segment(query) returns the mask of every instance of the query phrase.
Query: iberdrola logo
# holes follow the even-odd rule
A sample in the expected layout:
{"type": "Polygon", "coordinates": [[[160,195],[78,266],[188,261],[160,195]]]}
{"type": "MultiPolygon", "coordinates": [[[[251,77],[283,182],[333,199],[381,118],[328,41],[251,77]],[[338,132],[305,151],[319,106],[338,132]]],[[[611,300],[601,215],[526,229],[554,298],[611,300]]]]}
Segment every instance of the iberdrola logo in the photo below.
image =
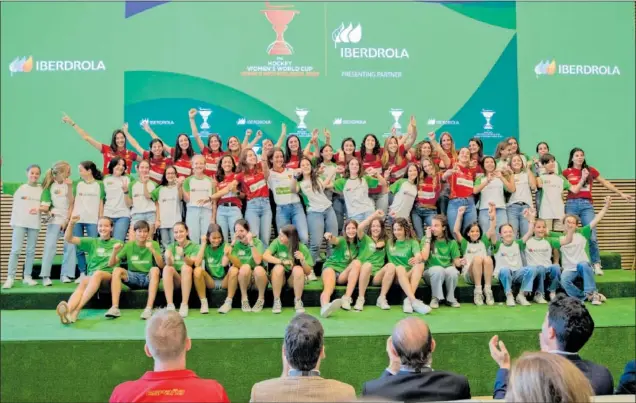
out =
{"type": "Polygon", "coordinates": [[[16,73],[28,73],[32,71],[33,65],[33,60],[32,56],[27,57],[18,57],[13,60],[10,64],[9,68],[12,77],[16,73]]]}
{"type": "Polygon", "coordinates": [[[534,70],[537,77],[537,78],[541,75],[554,75],[556,72],[557,66],[555,61],[554,59],[551,61],[547,60],[545,61],[541,61],[535,66],[534,70]]]}

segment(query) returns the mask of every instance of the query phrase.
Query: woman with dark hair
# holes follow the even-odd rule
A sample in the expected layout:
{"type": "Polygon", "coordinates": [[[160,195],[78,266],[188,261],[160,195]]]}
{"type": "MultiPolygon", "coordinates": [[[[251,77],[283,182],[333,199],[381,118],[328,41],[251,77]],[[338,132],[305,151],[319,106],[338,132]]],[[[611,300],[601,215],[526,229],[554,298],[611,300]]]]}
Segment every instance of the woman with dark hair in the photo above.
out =
{"type": "MultiPolygon", "coordinates": [[[[143,149],[132,135],[128,132],[128,125],[126,122],[123,127],[124,134],[125,134],[132,147],[136,149],[141,157],[136,160],[140,163],[142,159],[149,161],[150,167],[150,179],[157,184],[161,184],[162,179],[166,166],[173,164],[172,159],[165,151],[163,141],[157,138],[152,139],[149,144],[149,151],[143,149]]],[[[144,121],[142,126],[145,132],[151,131],[148,122],[144,121]]]]}
{"type": "Polygon", "coordinates": [[[424,235],[424,227],[430,226],[432,218],[437,214],[437,209],[436,205],[442,189],[442,175],[439,171],[438,166],[434,164],[431,158],[425,157],[421,162],[420,177],[418,181],[418,189],[415,204],[411,213],[411,219],[418,238],[421,239],[424,235]]]}
{"type": "MultiPolygon", "coordinates": [[[[377,138],[374,134],[368,133],[363,139],[359,152],[360,158],[363,165],[363,170],[373,169],[377,171],[381,174],[383,173],[382,158],[384,151],[377,138]]],[[[382,187],[378,182],[378,185],[374,187],[369,187],[369,196],[374,203],[376,210],[382,210],[386,215],[388,208],[388,193],[382,192],[382,187]]]]}
{"type": "Polygon", "coordinates": [[[299,162],[303,155],[303,152],[299,138],[295,135],[291,135],[287,138],[286,125],[282,123],[280,136],[275,146],[275,148],[283,149],[283,141],[285,141],[284,157],[285,167],[292,169],[297,169],[299,166],[299,162]]]}
{"type": "MultiPolygon", "coordinates": [[[[439,144],[441,145],[442,151],[433,153],[433,161],[439,168],[441,173],[444,174],[450,169],[454,167],[459,156],[455,144],[454,140],[449,132],[444,132],[440,135],[439,144]]],[[[446,215],[451,197],[451,190],[449,184],[443,183],[442,190],[438,202],[438,212],[446,215]]],[[[467,166],[469,165],[471,159],[468,159],[467,166]]]]}
{"type": "MultiPolygon", "coordinates": [[[[237,190],[233,189],[213,206],[214,210],[212,217],[220,227],[224,238],[231,242],[234,238],[234,222],[243,218],[242,211],[243,204],[241,199],[237,190]]],[[[225,155],[220,159],[219,168],[216,172],[216,186],[214,192],[220,191],[231,185],[237,176],[236,169],[236,165],[233,158],[229,155],[225,155]]]]}
{"type": "Polygon", "coordinates": [[[184,178],[178,178],[176,168],[171,165],[166,167],[160,187],[155,188],[151,195],[157,206],[156,213],[156,219],[157,223],[156,227],[159,231],[162,245],[165,251],[174,240],[173,226],[181,220],[182,213],[181,211],[183,196],[183,186],[184,178]]]}
{"type": "MultiPolygon", "coordinates": [[[[543,141],[537,144],[536,149],[536,155],[532,159],[532,166],[533,172],[537,177],[540,175],[545,174],[545,168],[541,162],[541,158],[545,155],[550,153],[550,149],[548,144],[543,141]]],[[[556,173],[561,175],[562,171],[560,166],[555,159],[556,169],[556,173]]]]}
{"type": "MultiPolygon", "coordinates": [[[[191,175],[192,171],[192,164],[191,159],[195,154],[189,137],[186,134],[182,133],[177,136],[176,142],[174,147],[170,147],[166,143],[162,141],[164,145],[164,150],[170,154],[174,166],[177,171],[178,177],[187,177],[191,175]]],[[[149,125],[145,125],[144,130],[154,139],[162,140],[157,135],[150,127],[149,125]]]]}
{"type": "Polygon", "coordinates": [[[334,189],[343,195],[346,203],[347,214],[347,218],[361,222],[374,212],[374,202],[369,198],[368,192],[369,186],[374,187],[380,184],[384,192],[388,191],[386,181],[377,171],[370,169],[372,175],[365,175],[361,168],[361,162],[356,158],[349,160],[342,178],[336,180],[334,184],[334,189]]]}
{"type": "Polygon", "coordinates": [[[235,176],[235,180],[242,185],[242,191],[246,196],[247,205],[245,212],[245,218],[249,223],[250,228],[265,244],[269,244],[271,234],[272,216],[272,211],[269,199],[269,189],[264,172],[267,157],[263,155],[263,161],[258,161],[256,155],[252,149],[242,151],[239,163],[239,174],[235,176]]]}
{"type": "Polygon", "coordinates": [[[113,238],[124,242],[129,229],[131,212],[130,208],[132,204],[132,200],[128,197],[129,191],[130,178],[125,173],[127,169],[125,160],[119,157],[115,157],[108,163],[108,174],[104,177],[103,182],[105,194],[104,209],[103,215],[110,218],[113,223],[113,238]]]}
{"type": "MultiPolygon", "coordinates": [[[[563,176],[570,182],[571,186],[568,192],[565,208],[566,215],[574,215],[579,217],[583,226],[590,224],[593,221],[595,216],[592,197],[592,185],[595,180],[609,190],[616,193],[625,200],[633,201],[634,197],[623,192],[618,189],[610,182],[601,176],[597,169],[587,164],[584,151],[578,147],[572,149],[569,155],[567,169],[563,171],[563,176]]],[[[589,241],[589,251],[595,274],[599,275],[603,275],[598,244],[596,227],[594,228],[589,241]]]]}
{"type": "MultiPolygon", "coordinates": [[[[341,148],[337,153],[334,158],[337,165],[337,169],[338,179],[342,177],[350,160],[356,157],[358,153],[355,151],[356,145],[355,140],[350,137],[343,139],[341,144],[341,148]]],[[[348,215],[347,208],[344,197],[341,193],[336,193],[333,194],[332,200],[334,209],[338,222],[338,233],[342,232],[345,218],[348,215]]]]}
{"type": "Polygon", "coordinates": [[[505,140],[508,144],[510,147],[510,158],[514,155],[520,155],[523,161],[524,165],[526,165],[530,159],[529,158],[526,154],[522,153],[519,146],[518,141],[516,138],[511,136],[512,137],[509,137],[505,140]]]}
{"type": "Polygon", "coordinates": [[[447,211],[448,223],[451,227],[454,227],[459,207],[466,206],[466,211],[463,217],[462,229],[466,229],[467,226],[478,219],[473,195],[474,185],[474,178],[472,172],[469,167],[470,159],[470,154],[469,149],[464,147],[460,149],[456,163],[453,168],[446,171],[443,175],[443,180],[449,183],[450,187],[450,198],[447,211]]]}
{"type": "Polygon", "coordinates": [[[205,165],[204,174],[209,177],[213,178],[216,174],[219,160],[225,154],[222,148],[222,144],[220,136],[215,133],[209,135],[208,138],[207,146],[205,145],[200,136],[197,125],[195,121],[195,117],[197,114],[197,110],[193,108],[188,112],[192,136],[194,137],[201,152],[205,159],[205,165]]]}
{"type": "Polygon", "coordinates": [[[126,162],[127,169],[126,174],[130,174],[132,168],[133,162],[141,160],[141,157],[134,152],[127,149],[126,146],[126,136],[124,130],[120,129],[117,129],[112,133],[110,145],[104,144],[97,141],[93,138],[73,121],[69,116],[65,114],[62,119],[62,122],[68,124],[73,127],[76,132],[86,141],[100,152],[103,157],[103,167],[102,171],[106,171],[110,161],[117,156],[123,158],[126,162]]]}
{"type": "Polygon", "coordinates": [[[478,214],[478,218],[482,233],[486,233],[490,225],[490,220],[487,211],[491,202],[496,206],[497,231],[503,225],[509,222],[506,207],[505,192],[516,193],[516,187],[514,179],[509,168],[502,170],[497,169],[495,159],[489,156],[483,158],[482,163],[482,168],[484,172],[484,176],[477,178],[474,183],[474,195],[480,194],[480,200],[478,214]]]}
{"type": "Polygon", "coordinates": [[[470,160],[469,167],[471,170],[475,179],[478,177],[483,175],[483,171],[481,166],[481,162],[484,156],[483,151],[483,143],[480,138],[476,137],[472,137],[469,141],[468,147],[470,152],[470,160]]]}
{"type": "Polygon", "coordinates": [[[266,270],[264,269],[262,255],[265,251],[265,247],[262,241],[253,235],[250,231],[250,226],[247,220],[240,219],[235,222],[235,238],[232,242],[232,250],[229,256],[230,261],[233,267],[238,269],[238,280],[241,296],[241,308],[243,312],[260,312],[264,306],[264,296],[268,281],[266,270]],[[258,297],[256,303],[251,307],[248,298],[248,289],[252,284],[255,285],[258,291],[258,297]]]}

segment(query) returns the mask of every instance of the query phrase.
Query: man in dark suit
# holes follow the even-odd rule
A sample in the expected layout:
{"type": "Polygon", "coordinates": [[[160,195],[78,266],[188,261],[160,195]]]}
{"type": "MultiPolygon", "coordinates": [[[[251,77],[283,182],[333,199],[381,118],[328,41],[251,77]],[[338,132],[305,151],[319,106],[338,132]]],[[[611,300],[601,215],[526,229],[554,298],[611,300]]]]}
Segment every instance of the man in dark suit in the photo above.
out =
{"type": "MultiPolygon", "coordinates": [[[[572,361],[589,380],[596,395],[613,395],[613,379],[609,370],[605,367],[586,360],[582,359],[578,353],[592,335],[594,328],[594,321],[583,303],[576,298],[560,295],[550,303],[539,335],[541,351],[558,354],[572,361]]],[[[490,341],[489,345],[492,358],[499,364],[500,368],[497,373],[493,395],[493,399],[504,399],[507,388],[508,373],[510,368],[510,357],[503,342],[495,335],[490,341]]]]}
{"type": "Polygon", "coordinates": [[[362,395],[379,398],[385,398],[398,401],[411,402],[439,401],[467,399],[471,398],[469,383],[466,377],[446,371],[436,371],[431,368],[432,358],[436,345],[429,328],[425,321],[415,316],[399,321],[394,330],[392,336],[388,338],[386,348],[390,364],[379,379],[366,382],[363,386],[362,395]]]}
{"type": "Polygon", "coordinates": [[[620,379],[615,394],[636,394],[636,360],[630,360],[626,365],[623,373],[620,379]]]}

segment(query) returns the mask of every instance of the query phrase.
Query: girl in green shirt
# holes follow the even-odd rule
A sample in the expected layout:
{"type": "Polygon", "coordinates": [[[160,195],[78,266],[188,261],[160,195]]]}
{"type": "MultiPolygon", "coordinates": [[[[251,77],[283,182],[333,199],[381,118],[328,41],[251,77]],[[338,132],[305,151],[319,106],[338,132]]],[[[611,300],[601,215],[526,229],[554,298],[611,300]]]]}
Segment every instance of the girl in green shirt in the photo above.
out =
{"type": "Polygon", "coordinates": [[[359,278],[361,263],[356,258],[358,254],[358,224],[355,220],[347,219],[344,224],[343,233],[342,237],[335,236],[328,232],[324,234],[325,239],[333,246],[333,253],[324,264],[322,272],[323,286],[323,291],[320,297],[321,307],[321,316],[325,318],[329,316],[339,308],[350,310],[352,301],[351,297],[359,278]],[[346,291],[342,298],[329,302],[336,285],[346,285],[346,291]]]}
{"type": "Polygon", "coordinates": [[[232,266],[238,269],[238,282],[241,293],[241,308],[243,312],[260,312],[264,306],[264,295],[268,282],[268,276],[262,264],[262,255],[265,249],[263,242],[251,233],[249,223],[244,219],[240,219],[235,222],[235,236],[232,242],[232,250],[229,256],[232,266]],[[258,299],[253,307],[251,307],[248,298],[248,287],[255,284],[258,290],[258,299]]]}
{"type": "Polygon", "coordinates": [[[206,289],[227,289],[228,293],[223,305],[218,310],[218,312],[224,314],[228,312],[232,309],[232,301],[238,285],[238,268],[232,266],[226,273],[226,269],[229,264],[229,255],[232,249],[230,245],[225,243],[223,233],[221,227],[216,224],[209,224],[206,235],[208,244],[204,247],[203,261],[205,265],[205,269],[202,267],[195,268],[193,274],[195,288],[201,302],[200,312],[206,315],[209,311],[208,301],[206,294],[206,289]]]}
{"type": "Polygon", "coordinates": [[[83,237],[82,238],[73,236],[73,229],[76,223],[80,222],[80,216],[72,216],[65,232],[65,241],[70,244],[76,245],[79,251],[87,253],[87,268],[88,276],[84,277],[71,296],[68,301],[61,301],[56,308],[56,312],[63,324],[67,324],[74,323],[77,319],[82,308],[92,298],[102,285],[106,285],[110,286],[111,276],[113,267],[109,265],[109,261],[114,245],[122,242],[111,238],[113,226],[112,221],[106,217],[102,217],[98,220],[97,229],[99,238],[83,237]]]}
{"type": "Polygon", "coordinates": [[[355,310],[362,311],[365,301],[364,296],[370,280],[373,286],[381,286],[380,295],[377,300],[376,305],[384,310],[391,309],[385,296],[393,283],[395,275],[395,267],[390,264],[386,264],[386,250],[387,236],[385,228],[384,213],[382,210],[377,210],[360,224],[358,228],[358,239],[359,237],[358,250],[359,250],[357,260],[361,262],[361,266],[358,284],[359,290],[359,295],[354,306],[355,310]]]}
{"type": "Polygon", "coordinates": [[[175,310],[175,306],[173,300],[173,293],[175,286],[182,289],[182,301],[180,306],[179,313],[182,317],[188,316],[188,302],[192,286],[193,272],[196,268],[200,269],[207,240],[207,236],[201,236],[201,247],[190,240],[188,226],[182,222],[178,222],[173,226],[173,230],[175,242],[169,245],[165,252],[165,267],[163,271],[163,278],[164,292],[167,304],[166,310],[175,310]]]}

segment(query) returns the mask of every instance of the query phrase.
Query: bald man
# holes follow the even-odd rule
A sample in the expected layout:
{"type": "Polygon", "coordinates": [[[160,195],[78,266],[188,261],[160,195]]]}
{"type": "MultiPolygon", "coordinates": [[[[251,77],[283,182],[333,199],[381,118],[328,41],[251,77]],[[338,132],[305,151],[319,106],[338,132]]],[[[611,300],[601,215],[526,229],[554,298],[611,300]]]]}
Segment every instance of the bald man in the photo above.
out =
{"type": "Polygon", "coordinates": [[[469,383],[466,377],[446,371],[436,371],[432,369],[432,355],[436,347],[436,343],[426,322],[418,317],[409,317],[398,322],[387,342],[386,350],[389,358],[389,366],[379,379],[366,382],[363,386],[362,395],[399,401],[414,402],[458,400],[471,398],[469,383]]]}
{"type": "Polygon", "coordinates": [[[191,340],[187,336],[187,331],[183,318],[175,311],[160,310],[153,314],[146,326],[146,343],[144,348],[146,355],[154,360],[154,371],[148,371],[139,380],[122,383],[115,388],[110,398],[109,402],[230,402],[223,387],[216,380],[201,379],[192,371],[186,369],[186,353],[191,347],[191,340]]]}

